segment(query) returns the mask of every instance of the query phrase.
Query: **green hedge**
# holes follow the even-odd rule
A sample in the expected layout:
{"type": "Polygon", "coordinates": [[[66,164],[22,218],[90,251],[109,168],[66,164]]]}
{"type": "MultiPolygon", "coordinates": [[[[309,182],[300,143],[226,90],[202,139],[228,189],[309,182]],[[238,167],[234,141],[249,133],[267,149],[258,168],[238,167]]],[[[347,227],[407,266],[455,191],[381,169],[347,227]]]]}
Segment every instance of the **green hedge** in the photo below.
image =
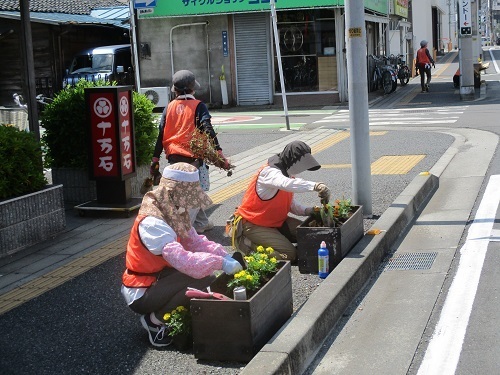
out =
{"type": "MultiPolygon", "coordinates": [[[[91,82],[80,80],[75,87],[67,87],[59,92],[51,103],[47,105],[41,115],[41,123],[45,131],[42,137],[42,142],[46,151],[45,158],[45,166],[60,168],[66,167],[87,170],[89,163],[89,127],[86,119],[85,88],[105,86],[110,84],[103,81],[91,82]]],[[[145,165],[150,163],[151,158],[158,133],[158,127],[153,114],[154,104],[144,95],[133,91],[133,98],[136,156],[137,165],[145,165]]]]}
{"type": "Polygon", "coordinates": [[[12,126],[0,125],[0,199],[6,199],[38,191],[44,188],[47,183],[43,173],[42,160],[42,154],[39,143],[36,140],[33,133],[22,131],[12,126]]]}

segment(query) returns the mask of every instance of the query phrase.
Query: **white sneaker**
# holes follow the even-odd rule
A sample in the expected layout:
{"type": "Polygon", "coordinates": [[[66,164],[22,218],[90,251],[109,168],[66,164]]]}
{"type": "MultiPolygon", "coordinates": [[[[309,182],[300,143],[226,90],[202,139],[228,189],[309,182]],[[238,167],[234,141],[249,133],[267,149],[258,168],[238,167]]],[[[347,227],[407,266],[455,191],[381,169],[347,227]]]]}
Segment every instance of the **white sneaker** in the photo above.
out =
{"type": "Polygon", "coordinates": [[[195,225],[195,229],[198,234],[201,234],[214,228],[214,226],[213,222],[209,220],[207,224],[206,225],[201,227],[196,227],[195,225]]]}

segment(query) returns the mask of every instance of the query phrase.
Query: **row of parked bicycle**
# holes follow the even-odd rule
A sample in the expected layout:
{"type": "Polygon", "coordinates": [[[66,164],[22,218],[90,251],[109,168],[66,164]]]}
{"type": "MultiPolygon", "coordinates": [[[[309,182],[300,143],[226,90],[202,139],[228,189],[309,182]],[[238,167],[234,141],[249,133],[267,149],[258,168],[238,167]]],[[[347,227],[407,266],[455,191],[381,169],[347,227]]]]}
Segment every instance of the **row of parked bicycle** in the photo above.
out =
{"type": "Polygon", "coordinates": [[[371,54],[368,58],[373,60],[373,70],[368,83],[370,91],[375,91],[382,88],[385,94],[389,94],[395,91],[399,80],[401,85],[404,86],[408,83],[411,77],[411,73],[410,69],[407,65],[403,55],[377,56],[371,54]]]}

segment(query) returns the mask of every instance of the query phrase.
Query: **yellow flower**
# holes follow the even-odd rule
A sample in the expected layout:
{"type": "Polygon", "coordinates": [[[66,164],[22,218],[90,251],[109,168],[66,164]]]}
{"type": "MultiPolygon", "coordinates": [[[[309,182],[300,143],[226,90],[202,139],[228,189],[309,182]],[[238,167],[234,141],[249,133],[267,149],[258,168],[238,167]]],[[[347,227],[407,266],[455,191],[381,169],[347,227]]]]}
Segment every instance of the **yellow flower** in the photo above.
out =
{"type": "Polygon", "coordinates": [[[164,321],[168,321],[170,319],[171,315],[170,313],[166,313],[163,318],[164,321]]]}
{"type": "Polygon", "coordinates": [[[270,262],[273,263],[277,263],[276,257],[275,259],[274,257],[270,259],[270,262]]]}
{"type": "Polygon", "coordinates": [[[253,278],[252,275],[248,274],[246,277],[246,279],[250,281],[254,279],[253,278]]]}
{"type": "Polygon", "coordinates": [[[263,259],[268,259],[268,255],[266,254],[262,254],[261,257],[263,259]]]}
{"type": "Polygon", "coordinates": [[[271,247],[267,247],[266,250],[267,253],[270,254],[274,252],[274,249],[271,247]]]}
{"type": "Polygon", "coordinates": [[[254,257],[253,256],[249,256],[244,258],[247,262],[252,262],[254,261],[254,257]]]}
{"type": "Polygon", "coordinates": [[[264,247],[261,245],[259,246],[255,249],[259,252],[263,252],[264,251],[264,247]]]}
{"type": "Polygon", "coordinates": [[[177,311],[182,312],[186,310],[187,309],[183,306],[178,306],[176,309],[177,311]]]}

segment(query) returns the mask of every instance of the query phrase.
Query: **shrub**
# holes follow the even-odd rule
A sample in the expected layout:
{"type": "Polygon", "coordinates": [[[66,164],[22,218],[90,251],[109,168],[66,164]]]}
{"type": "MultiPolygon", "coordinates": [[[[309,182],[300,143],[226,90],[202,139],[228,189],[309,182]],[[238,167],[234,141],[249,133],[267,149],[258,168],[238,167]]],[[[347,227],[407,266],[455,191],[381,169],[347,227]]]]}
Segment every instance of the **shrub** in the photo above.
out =
{"type": "Polygon", "coordinates": [[[18,196],[34,192],[42,189],[47,183],[43,173],[42,156],[40,145],[36,140],[33,133],[22,131],[12,126],[0,125],[0,199],[4,199],[18,196]]]}
{"type": "MultiPolygon", "coordinates": [[[[106,86],[110,84],[103,81],[89,82],[81,79],[74,87],[68,86],[59,92],[51,103],[47,105],[41,115],[42,127],[46,130],[42,136],[42,143],[46,150],[45,165],[58,168],[65,167],[87,170],[89,163],[89,128],[86,117],[85,88],[106,86]]],[[[154,106],[145,95],[133,92],[132,98],[134,110],[134,119],[136,154],[137,165],[149,164],[157,136],[158,127],[154,120],[153,110],[154,106]]]]}

